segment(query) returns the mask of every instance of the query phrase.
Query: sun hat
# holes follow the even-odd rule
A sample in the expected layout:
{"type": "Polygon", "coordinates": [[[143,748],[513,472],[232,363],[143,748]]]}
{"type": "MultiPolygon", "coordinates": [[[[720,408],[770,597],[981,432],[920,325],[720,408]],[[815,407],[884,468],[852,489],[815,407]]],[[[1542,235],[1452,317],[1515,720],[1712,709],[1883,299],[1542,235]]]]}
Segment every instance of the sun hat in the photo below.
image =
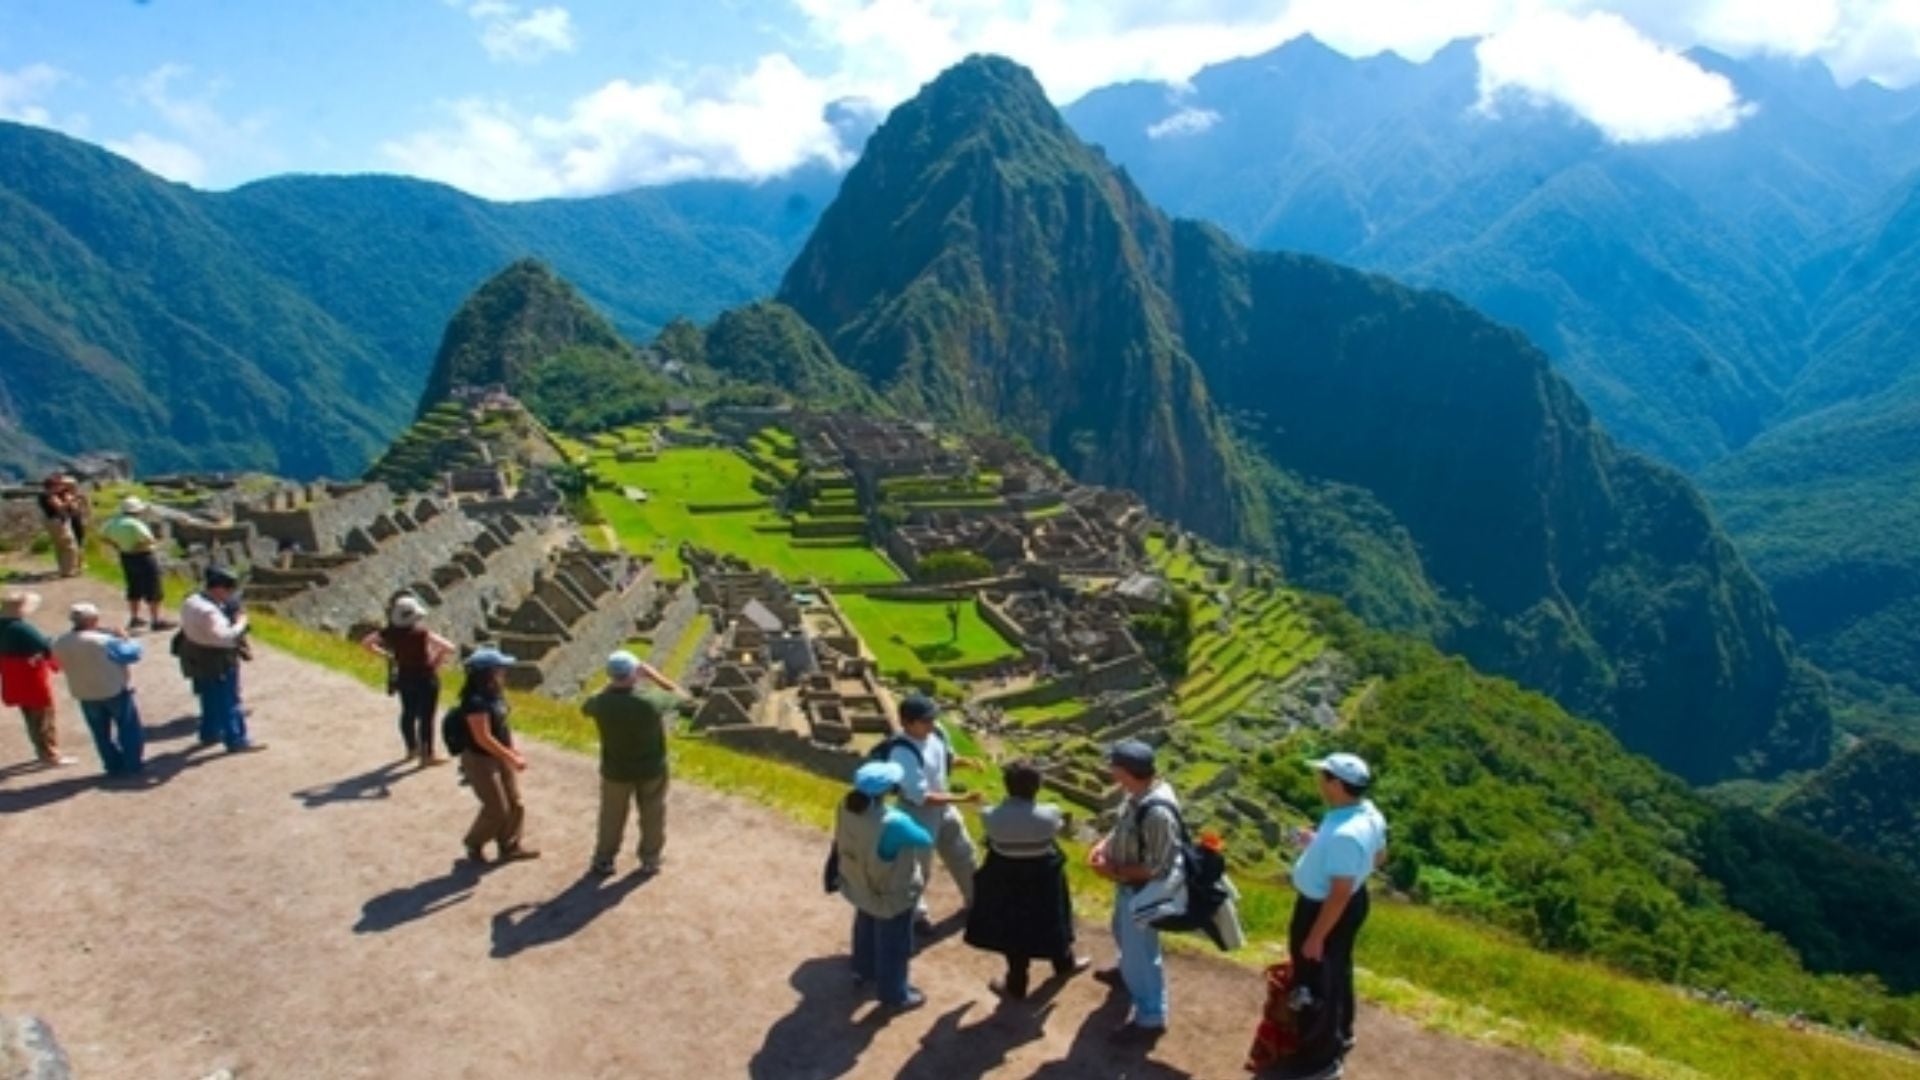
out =
{"type": "Polygon", "coordinates": [[[120,513],[128,515],[137,515],[146,512],[150,505],[144,500],[137,496],[130,495],[122,499],[120,505],[120,513]]]}
{"type": "Polygon", "coordinates": [[[627,650],[619,650],[610,654],[606,661],[605,668],[608,677],[615,682],[624,682],[632,679],[639,672],[640,662],[634,654],[627,650]]]}
{"type": "Polygon", "coordinates": [[[1126,739],[1113,744],[1106,753],[1107,764],[1121,768],[1134,777],[1142,779],[1156,775],[1156,755],[1152,747],[1143,741],[1135,739],[1126,739]]]}
{"type": "Polygon", "coordinates": [[[38,593],[21,590],[10,590],[0,595],[0,615],[18,617],[31,614],[39,608],[42,598],[38,593]]]}
{"type": "Polygon", "coordinates": [[[1369,787],[1372,781],[1370,766],[1356,754],[1342,752],[1328,755],[1322,758],[1309,760],[1308,765],[1330,775],[1355,788],[1369,787]]]}
{"type": "Polygon", "coordinates": [[[940,711],[937,703],[925,694],[913,693],[906,697],[899,705],[899,716],[902,722],[932,720],[938,716],[940,711]]]}
{"type": "Polygon", "coordinates": [[[862,793],[871,796],[883,795],[897,787],[905,776],[903,766],[891,761],[870,761],[861,765],[854,775],[854,788],[862,793]]]}
{"type": "Polygon", "coordinates": [[[416,596],[404,595],[395,600],[390,611],[390,618],[395,627],[409,628],[418,623],[427,613],[424,605],[416,596]]]}
{"type": "Polygon", "coordinates": [[[510,667],[517,662],[516,658],[493,647],[489,646],[477,649],[464,660],[464,668],[469,671],[479,671],[510,667]]]}
{"type": "Polygon", "coordinates": [[[222,565],[214,564],[207,567],[204,574],[204,585],[209,588],[220,587],[237,587],[239,583],[237,575],[230,569],[222,565]]]}
{"type": "Polygon", "coordinates": [[[78,602],[71,605],[69,609],[69,618],[74,625],[79,626],[99,618],[100,613],[97,606],[88,602],[78,602]]]}

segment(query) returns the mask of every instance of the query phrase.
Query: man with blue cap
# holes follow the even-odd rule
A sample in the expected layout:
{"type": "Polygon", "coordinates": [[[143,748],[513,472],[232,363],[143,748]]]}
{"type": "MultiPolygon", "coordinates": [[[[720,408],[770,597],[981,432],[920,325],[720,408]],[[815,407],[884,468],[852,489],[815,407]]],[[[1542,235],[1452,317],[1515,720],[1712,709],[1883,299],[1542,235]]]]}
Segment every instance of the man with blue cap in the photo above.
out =
{"type": "Polygon", "coordinates": [[[1289,934],[1289,953],[1295,963],[1296,984],[1309,988],[1321,1006],[1303,1032],[1301,1049],[1286,1076],[1300,1080],[1333,1080],[1341,1075],[1344,1058],[1354,1044],[1353,1026],[1356,1009],[1353,982],[1355,940],[1371,906],[1365,883],[1386,858],[1387,822],[1366,794],[1374,783],[1371,769],[1363,759],[1351,753],[1335,753],[1306,763],[1316,771],[1320,795],[1330,808],[1308,840],[1290,875],[1297,893],[1289,934]]]}
{"type": "Polygon", "coordinates": [[[600,736],[602,781],[596,846],[589,873],[603,877],[613,874],[615,855],[624,838],[629,806],[636,808],[640,834],[638,854],[643,875],[657,874],[662,861],[668,784],[667,740],[669,719],[687,695],[679,685],[625,649],[611,654],[606,663],[608,685],[584,703],[583,712],[595,722],[600,736]]]}
{"type": "Polygon", "coordinates": [[[906,1011],[924,1004],[924,996],[909,983],[909,966],[913,948],[913,916],[926,882],[917,854],[932,846],[933,836],[902,810],[887,805],[887,796],[899,788],[905,772],[893,761],[867,761],[855,772],[853,787],[837,810],[834,845],[837,889],[855,908],[851,962],[856,985],[872,984],[883,1007],[906,1011]]]}
{"type": "Polygon", "coordinates": [[[459,703],[445,717],[441,736],[449,752],[459,755],[463,774],[481,806],[464,840],[469,863],[484,865],[486,843],[496,843],[501,863],[538,858],[540,853],[522,844],[525,813],[517,776],[528,767],[527,758],[516,749],[509,721],[510,706],[505,693],[505,672],[518,660],[490,646],[477,649],[463,663],[466,677],[459,703]]]}

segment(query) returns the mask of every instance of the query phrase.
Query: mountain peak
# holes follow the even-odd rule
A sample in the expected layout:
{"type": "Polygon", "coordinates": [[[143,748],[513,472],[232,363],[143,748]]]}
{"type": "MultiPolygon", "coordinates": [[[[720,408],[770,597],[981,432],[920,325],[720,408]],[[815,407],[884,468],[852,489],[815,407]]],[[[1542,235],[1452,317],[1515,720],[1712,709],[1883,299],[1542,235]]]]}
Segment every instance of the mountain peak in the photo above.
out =
{"type": "Polygon", "coordinates": [[[500,384],[517,393],[525,376],[544,360],[571,348],[589,348],[624,354],[628,349],[613,327],[542,260],[522,257],[495,274],[469,296],[449,322],[418,410],[422,416],[459,386],[500,384]]]}

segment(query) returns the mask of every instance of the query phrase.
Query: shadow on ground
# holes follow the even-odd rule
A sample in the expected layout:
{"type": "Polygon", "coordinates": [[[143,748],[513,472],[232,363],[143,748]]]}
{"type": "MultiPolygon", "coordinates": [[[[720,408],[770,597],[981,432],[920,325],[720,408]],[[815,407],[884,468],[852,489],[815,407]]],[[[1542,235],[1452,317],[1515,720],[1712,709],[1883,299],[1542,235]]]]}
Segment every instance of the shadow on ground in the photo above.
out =
{"type": "MultiPolygon", "coordinates": [[[[183,772],[222,756],[220,751],[205,752],[197,743],[160,753],[146,753],[142,772],[135,776],[109,777],[101,772],[90,741],[86,746],[69,748],[67,752],[79,759],[74,765],[51,769],[29,761],[0,768],[0,780],[7,784],[0,788],[0,814],[23,813],[88,792],[127,793],[144,791],[165,784],[183,772]],[[42,783],[31,783],[33,778],[46,778],[42,783]]],[[[148,748],[197,733],[198,717],[184,716],[144,728],[148,748]]]]}
{"type": "Polygon", "coordinates": [[[385,932],[433,914],[470,898],[481,876],[481,868],[461,858],[453,862],[445,874],[412,885],[394,889],[368,900],[363,906],[361,916],[352,929],[356,933],[385,932]]]}
{"type": "Polygon", "coordinates": [[[651,876],[636,870],[617,880],[586,875],[557,895],[539,904],[517,904],[502,910],[493,916],[491,957],[505,959],[527,949],[562,941],[583,929],[649,880],[651,876]]]}
{"type": "Polygon", "coordinates": [[[307,788],[291,793],[307,808],[318,808],[333,804],[387,799],[391,797],[391,785],[396,781],[421,771],[415,758],[409,757],[329,784],[307,788]]]}

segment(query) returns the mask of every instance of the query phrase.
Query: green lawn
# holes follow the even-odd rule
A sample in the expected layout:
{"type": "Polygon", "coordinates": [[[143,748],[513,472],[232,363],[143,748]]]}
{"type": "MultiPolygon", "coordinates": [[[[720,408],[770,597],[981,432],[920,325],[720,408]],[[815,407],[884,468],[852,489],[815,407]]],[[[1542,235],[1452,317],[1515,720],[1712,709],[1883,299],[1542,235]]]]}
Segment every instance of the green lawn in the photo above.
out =
{"type": "Polygon", "coordinates": [[[1016,724],[1034,724],[1071,717],[1087,711],[1088,703],[1080,698],[1070,697],[1060,701],[1043,705],[1020,705],[1006,709],[1007,719],[1016,724]]]}
{"type": "Polygon", "coordinates": [[[795,540],[764,495],[754,489],[755,471],[750,463],[732,450],[715,448],[676,448],[663,451],[654,461],[618,462],[607,456],[595,459],[595,472],[616,487],[613,491],[596,490],[592,497],[595,506],[629,551],[655,558],[664,577],[679,577],[682,568],[676,551],[682,542],[741,557],[793,580],[815,577],[830,583],[891,583],[901,579],[896,570],[864,541],[795,540]],[[761,510],[693,511],[692,506],[764,504],[761,510]],[[631,485],[649,493],[646,504],[628,500],[620,490],[631,485]]]}
{"type": "Polygon", "coordinates": [[[875,656],[884,673],[912,681],[930,680],[936,667],[982,663],[1018,655],[1018,649],[980,617],[972,602],[959,602],[959,638],[954,641],[946,601],[904,601],[843,594],[835,599],[875,656]]]}

